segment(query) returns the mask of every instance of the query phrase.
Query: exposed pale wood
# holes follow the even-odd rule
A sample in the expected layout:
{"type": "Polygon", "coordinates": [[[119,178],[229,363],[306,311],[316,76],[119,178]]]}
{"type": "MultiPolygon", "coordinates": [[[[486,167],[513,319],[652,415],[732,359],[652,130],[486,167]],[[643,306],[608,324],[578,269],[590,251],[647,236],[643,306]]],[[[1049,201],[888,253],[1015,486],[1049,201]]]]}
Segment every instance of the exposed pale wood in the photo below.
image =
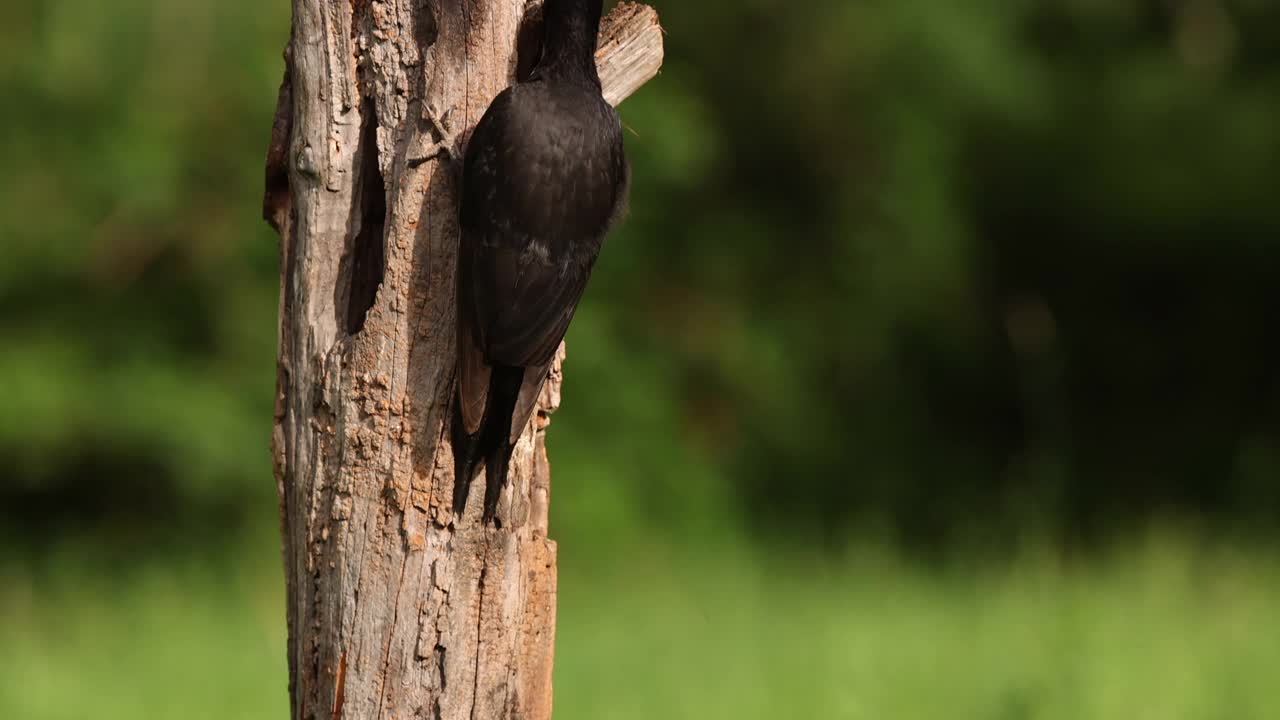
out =
{"type": "Polygon", "coordinates": [[[656,11],[651,7],[635,3],[620,3],[602,23],[597,54],[597,65],[606,100],[616,106],[636,91],[659,72],[663,57],[663,38],[656,11]]]}
{"type": "MultiPolygon", "coordinates": [[[[453,478],[447,427],[454,375],[454,267],[457,238],[455,189],[459,146],[495,94],[512,81],[523,0],[293,0],[293,29],[268,167],[264,213],[282,234],[278,381],[273,453],[280,498],[288,597],[290,691],[296,720],[397,718],[545,720],[550,717],[556,582],[556,546],[546,537],[549,484],[544,429],[559,400],[559,368],[548,385],[541,410],[517,446],[508,489],[500,502],[501,530],[480,524],[478,502],[467,517],[454,518],[449,508],[453,478]],[[361,267],[384,271],[363,325],[357,316],[361,267]]],[[[652,10],[625,3],[604,24],[599,62],[607,96],[618,103],[656,73],[661,60],[661,34],[652,10]]]]}

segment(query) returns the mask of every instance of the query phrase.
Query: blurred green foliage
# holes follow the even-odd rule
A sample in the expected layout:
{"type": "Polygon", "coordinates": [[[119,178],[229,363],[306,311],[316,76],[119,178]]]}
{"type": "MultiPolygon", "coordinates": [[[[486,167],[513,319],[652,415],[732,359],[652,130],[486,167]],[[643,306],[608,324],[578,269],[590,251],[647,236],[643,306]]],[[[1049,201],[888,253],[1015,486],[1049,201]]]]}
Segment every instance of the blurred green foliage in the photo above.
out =
{"type": "MultiPolygon", "coordinates": [[[[609,240],[571,333],[565,403],[550,432],[562,574],[557,718],[697,717],[1258,718],[1275,716],[1276,519],[1280,514],[1280,284],[1280,4],[1266,0],[763,0],[656,2],[668,33],[665,72],[622,107],[635,179],[630,221],[609,240]],[[1132,535],[1167,514],[1192,518],[1191,530],[1077,558],[1076,536],[1132,535]],[[945,548],[942,558],[863,549],[845,558],[850,536],[945,548]],[[1226,525],[1245,529],[1236,550],[1204,540],[1226,525]],[[612,569],[621,554],[633,576],[612,569]]],[[[0,718],[272,717],[285,708],[281,596],[268,451],[277,291],[276,240],[259,218],[263,158],[290,20],[288,2],[21,0],[0,5],[0,398],[0,718]]]]}
{"type": "Polygon", "coordinates": [[[1280,181],[1279,6],[1268,2],[926,2],[831,2],[796,6],[773,2],[675,4],[661,9],[669,32],[667,73],[626,107],[639,183],[633,219],[605,254],[589,306],[619,327],[620,358],[663,356],[663,387],[680,400],[676,437],[701,447],[747,507],[766,519],[784,510],[829,528],[877,517],[909,535],[945,538],[954,527],[1010,528],[1047,523],[1069,531],[1125,523],[1152,510],[1219,511],[1269,525],[1280,507],[1280,347],[1268,321],[1280,308],[1280,206],[1272,195],[1280,181]]]}
{"type": "MultiPolygon", "coordinates": [[[[559,488],[555,522],[573,535],[639,525],[708,532],[784,512],[828,536],[865,522],[914,538],[946,539],[954,528],[1004,534],[1028,525],[1087,530],[1158,510],[1222,511],[1265,524],[1280,507],[1280,446],[1277,442],[1280,348],[1266,321],[1280,308],[1280,207],[1270,195],[1280,183],[1280,10],[1268,2],[857,2],[821,0],[802,9],[767,1],[659,5],[669,35],[665,74],[623,107],[636,179],[630,222],[611,240],[572,332],[568,401],[553,436],[559,488]]],[[[148,511],[174,517],[269,504],[267,446],[276,287],[274,239],[257,218],[263,154],[289,15],[285,4],[50,1],[0,10],[0,97],[7,108],[0,218],[7,259],[0,271],[0,377],[8,404],[0,419],[0,450],[9,461],[2,496],[23,514],[148,511]]]]}
{"type": "Polygon", "coordinates": [[[273,382],[275,241],[253,212],[260,203],[263,148],[280,74],[282,38],[287,37],[288,7],[282,4],[123,1],[109,4],[56,0],[32,4],[8,2],[0,11],[0,104],[6,108],[0,151],[8,160],[0,185],[0,231],[6,260],[0,266],[0,386],[7,403],[0,415],[0,452],[5,458],[4,506],[25,516],[72,506],[79,511],[186,508],[263,502],[270,493],[267,447],[273,382]]]}

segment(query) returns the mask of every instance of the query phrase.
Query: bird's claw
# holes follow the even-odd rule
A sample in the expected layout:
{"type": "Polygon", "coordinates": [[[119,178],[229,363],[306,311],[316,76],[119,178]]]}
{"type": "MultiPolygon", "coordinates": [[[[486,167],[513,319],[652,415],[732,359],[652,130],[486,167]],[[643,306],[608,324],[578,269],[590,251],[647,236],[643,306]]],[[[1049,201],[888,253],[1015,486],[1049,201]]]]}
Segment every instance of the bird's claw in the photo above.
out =
{"type": "Polygon", "coordinates": [[[441,113],[432,106],[428,106],[423,118],[428,125],[430,132],[422,133],[418,138],[431,138],[430,144],[420,152],[414,154],[408,159],[407,164],[409,168],[416,168],[442,155],[447,155],[451,160],[456,158],[454,149],[457,139],[457,135],[447,129],[446,124],[452,112],[452,108],[441,113]]]}

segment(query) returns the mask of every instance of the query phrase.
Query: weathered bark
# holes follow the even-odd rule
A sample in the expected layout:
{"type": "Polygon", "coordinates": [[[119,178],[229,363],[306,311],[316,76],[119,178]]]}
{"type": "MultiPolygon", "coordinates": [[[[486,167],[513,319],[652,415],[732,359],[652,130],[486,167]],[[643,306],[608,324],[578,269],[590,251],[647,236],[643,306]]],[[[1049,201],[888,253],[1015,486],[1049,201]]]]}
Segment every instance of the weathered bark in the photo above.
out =
{"type": "MultiPolygon", "coordinates": [[[[477,719],[550,717],[556,581],[556,545],[546,537],[549,482],[543,431],[560,398],[558,367],[544,395],[540,412],[519,442],[499,509],[501,530],[480,523],[478,501],[464,517],[453,517],[449,506],[453,477],[447,428],[454,378],[454,287],[458,137],[468,133],[494,96],[512,81],[517,69],[517,37],[524,54],[536,52],[537,24],[531,20],[520,33],[524,0],[293,0],[293,28],[268,161],[264,215],[282,234],[278,385],[273,451],[280,496],[288,593],[289,662],[292,716],[299,720],[388,718],[477,719]]],[[[628,4],[617,8],[602,28],[600,64],[608,97],[616,104],[655,74],[661,59],[661,33],[652,9],[628,4]]]]}

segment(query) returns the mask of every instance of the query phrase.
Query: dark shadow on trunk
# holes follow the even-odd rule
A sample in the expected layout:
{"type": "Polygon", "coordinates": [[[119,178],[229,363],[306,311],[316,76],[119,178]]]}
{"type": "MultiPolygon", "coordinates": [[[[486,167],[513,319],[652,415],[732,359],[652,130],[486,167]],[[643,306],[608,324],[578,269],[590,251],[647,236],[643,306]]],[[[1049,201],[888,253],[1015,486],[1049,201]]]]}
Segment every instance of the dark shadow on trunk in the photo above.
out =
{"type": "Polygon", "coordinates": [[[385,266],[385,240],[386,194],[384,181],[380,171],[376,138],[377,120],[373,105],[370,101],[366,106],[359,156],[362,174],[359,187],[360,219],[359,228],[350,250],[350,282],[347,306],[346,329],[351,334],[356,334],[362,329],[368,312],[372,307],[384,278],[385,266]]]}

